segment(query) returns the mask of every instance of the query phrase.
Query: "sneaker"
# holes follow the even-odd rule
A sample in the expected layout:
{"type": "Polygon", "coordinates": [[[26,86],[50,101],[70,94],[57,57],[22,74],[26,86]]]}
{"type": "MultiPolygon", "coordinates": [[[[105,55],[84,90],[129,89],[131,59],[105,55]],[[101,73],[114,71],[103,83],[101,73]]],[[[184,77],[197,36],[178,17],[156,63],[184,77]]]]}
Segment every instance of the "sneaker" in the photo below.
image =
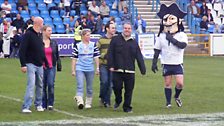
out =
{"type": "Polygon", "coordinates": [[[43,112],[44,110],[42,106],[37,106],[36,109],[38,112],[43,112]]]}
{"type": "Polygon", "coordinates": [[[52,111],[53,110],[53,106],[48,106],[48,110],[52,111]]]}
{"type": "Polygon", "coordinates": [[[86,104],[85,107],[86,109],[90,109],[91,107],[91,105],[90,104],[86,104]]]}
{"type": "Polygon", "coordinates": [[[128,113],[132,113],[134,112],[130,109],[126,110],[124,110],[124,112],[128,113]]]}
{"type": "Polygon", "coordinates": [[[22,109],[22,113],[32,113],[32,111],[28,109],[22,109]]]}
{"type": "Polygon", "coordinates": [[[175,101],[178,107],[181,107],[182,105],[182,103],[180,99],[179,98],[175,98],[175,101]]]}
{"type": "Polygon", "coordinates": [[[168,109],[172,107],[172,105],[171,104],[167,104],[166,107],[167,109],[168,107],[168,109]]]}
{"type": "Polygon", "coordinates": [[[116,103],[114,105],[114,111],[118,110],[119,109],[119,105],[121,105],[116,103]]]}

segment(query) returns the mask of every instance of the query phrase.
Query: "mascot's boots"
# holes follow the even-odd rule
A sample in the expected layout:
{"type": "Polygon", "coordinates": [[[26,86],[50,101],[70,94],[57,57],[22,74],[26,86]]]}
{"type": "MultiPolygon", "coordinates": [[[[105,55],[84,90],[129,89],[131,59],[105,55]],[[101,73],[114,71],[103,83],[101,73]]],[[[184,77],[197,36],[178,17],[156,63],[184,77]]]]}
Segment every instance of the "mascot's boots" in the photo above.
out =
{"type": "Polygon", "coordinates": [[[83,109],[84,105],[84,102],[82,97],[80,96],[75,96],[74,99],[76,100],[78,108],[81,109],[83,109]]]}
{"type": "Polygon", "coordinates": [[[85,108],[88,108],[86,109],[91,108],[92,102],[92,97],[86,97],[85,108]]]}

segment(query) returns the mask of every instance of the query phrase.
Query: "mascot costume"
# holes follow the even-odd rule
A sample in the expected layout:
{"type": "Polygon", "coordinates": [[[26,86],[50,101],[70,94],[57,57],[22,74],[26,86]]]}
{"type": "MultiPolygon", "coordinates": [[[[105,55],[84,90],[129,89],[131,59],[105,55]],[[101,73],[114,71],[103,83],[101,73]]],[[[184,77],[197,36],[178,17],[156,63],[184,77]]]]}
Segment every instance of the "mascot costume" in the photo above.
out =
{"type": "Polygon", "coordinates": [[[161,5],[160,10],[157,14],[161,20],[160,29],[160,30],[156,39],[156,41],[154,49],[154,55],[151,69],[155,74],[157,70],[158,71],[157,65],[157,61],[160,53],[161,57],[161,59],[160,59],[163,70],[163,75],[164,79],[165,87],[166,106],[167,108],[171,108],[172,86],[172,77],[176,78],[175,79],[176,84],[175,89],[175,96],[174,94],[175,101],[178,107],[182,107],[182,102],[179,97],[184,85],[183,80],[183,71],[184,73],[183,66],[183,61],[184,49],[187,45],[188,41],[187,35],[183,32],[184,28],[182,24],[182,19],[187,14],[181,10],[180,9],[175,2],[169,6],[167,6],[164,4],[161,5]]]}

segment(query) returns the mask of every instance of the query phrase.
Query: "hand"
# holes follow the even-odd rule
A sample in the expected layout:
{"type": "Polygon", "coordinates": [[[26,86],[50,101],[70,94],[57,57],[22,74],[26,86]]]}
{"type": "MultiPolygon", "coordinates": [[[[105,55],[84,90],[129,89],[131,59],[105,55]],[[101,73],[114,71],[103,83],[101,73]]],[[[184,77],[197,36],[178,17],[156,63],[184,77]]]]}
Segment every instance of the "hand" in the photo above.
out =
{"type": "Polygon", "coordinates": [[[76,72],[74,71],[72,71],[72,76],[75,76],[76,74],[76,72]]]}
{"type": "Polygon", "coordinates": [[[108,69],[112,72],[114,71],[114,68],[112,68],[108,69]]]}
{"type": "Polygon", "coordinates": [[[155,64],[153,63],[151,67],[151,70],[155,73],[157,73],[155,72],[159,70],[158,69],[157,64],[155,64]]]}
{"type": "Polygon", "coordinates": [[[176,45],[177,41],[174,37],[173,39],[173,36],[171,34],[167,33],[166,33],[166,39],[173,44],[176,45]]]}
{"type": "Polygon", "coordinates": [[[21,71],[24,73],[28,72],[27,71],[27,67],[25,66],[26,67],[21,67],[21,71]]]}
{"type": "Polygon", "coordinates": [[[95,74],[98,75],[99,75],[100,72],[99,69],[96,69],[95,74]]]}

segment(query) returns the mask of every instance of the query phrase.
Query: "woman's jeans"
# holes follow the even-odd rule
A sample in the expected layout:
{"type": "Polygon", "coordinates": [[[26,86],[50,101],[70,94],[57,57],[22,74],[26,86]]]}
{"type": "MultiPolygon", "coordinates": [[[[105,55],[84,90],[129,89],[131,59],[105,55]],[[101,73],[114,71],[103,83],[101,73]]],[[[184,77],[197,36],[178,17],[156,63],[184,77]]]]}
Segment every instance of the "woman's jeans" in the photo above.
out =
{"type": "Polygon", "coordinates": [[[92,97],[93,95],[93,83],[94,75],[94,71],[81,71],[77,70],[76,73],[77,89],[77,91],[76,96],[80,96],[83,97],[84,93],[84,79],[86,79],[86,97],[92,97]]]}
{"type": "Polygon", "coordinates": [[[44,69],[44,73],[43,86],[43,95],[42,104],[43,108],[47,108],[47,106],[53,106],[54,104],[54,88],[55,76],[56,72],[56,68],[55,66],[51,68],[48,68],[44,69]]]}
{"type": "Polygon", "coordinates": [[[27,63],[29,64],[26,64],[27,70],[27,83],[26,92],[24,98],[23,109],[30,109],[30,108],[32,104],[32,100],[34,96],[34,88],[36,85],[35,94],[36,94],[35,97],[35,103],[34,101],[35,106],[41,106],[42,104],[42,99],[43,83],[43,67],[41,66],[37,66],[31,63],[27,63]]]}

